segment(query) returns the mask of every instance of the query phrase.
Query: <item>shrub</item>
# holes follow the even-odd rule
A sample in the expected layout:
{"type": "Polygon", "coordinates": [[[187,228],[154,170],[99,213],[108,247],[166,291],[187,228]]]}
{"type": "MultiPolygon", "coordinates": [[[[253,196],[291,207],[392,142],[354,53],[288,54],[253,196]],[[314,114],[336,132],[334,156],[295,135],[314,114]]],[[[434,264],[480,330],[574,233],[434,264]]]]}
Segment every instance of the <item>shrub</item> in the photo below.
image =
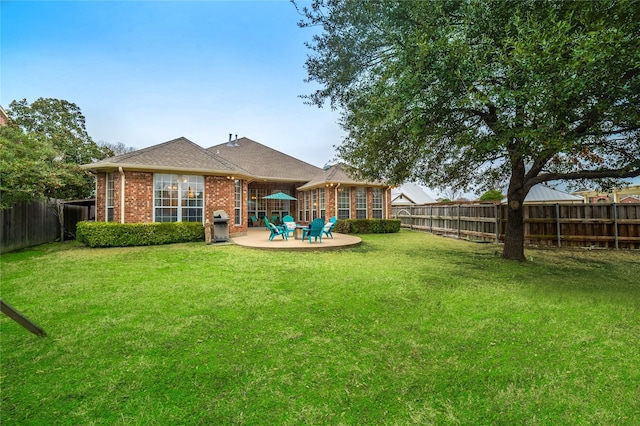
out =
{"type": "Polygon", "coordinates": [[[383,233],[392,233],[399,232],[401,224],[401,221],[397,219],[349,219],[345,220],[338,220],[334,228],[334,232],[349,234],[360,234],[383,233]]]}
{"type": "Polygon", "coordinates": [[[117,247],[153,245],[197,241],[204,241],[204,228],[201,223],[189,222],[159,223],[139,223],[125,224],[110,222],[94,222],[84,221],[78,223],[76,236],[78,241],[90,247],[117,247]]]}
{"type": "Polygon", "coordinates": [[[481,201],[501,201],[504,197],[504,195],[498,190],[494,189],[488,191],[481,195],[482,196],[478,199],[481,201]]]}

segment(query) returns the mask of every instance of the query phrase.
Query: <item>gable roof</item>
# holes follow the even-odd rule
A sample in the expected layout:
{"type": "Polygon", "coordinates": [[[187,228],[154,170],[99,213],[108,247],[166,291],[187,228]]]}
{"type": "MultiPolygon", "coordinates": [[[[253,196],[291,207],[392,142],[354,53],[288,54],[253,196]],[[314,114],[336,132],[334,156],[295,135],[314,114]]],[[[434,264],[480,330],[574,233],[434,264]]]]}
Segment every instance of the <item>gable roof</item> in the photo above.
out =
{"type": "Polygon", "coordinates": [[[305,162],[261,144],[245,137],[241,137],[237,142],[219,144],[208,148],[207,151],[215,155],[226,159],[231,162],[240,166],[245,170],[250,170],[252,176],[259,180],[302,182],[308,181],[310,177],[318,173],[321,169],[305,162]]]}
{"type": "Polygon", "coordinates": [[[333,184],[350,185],[385,186],[386,184],[379,182],[369,182],[359,181],[350,176],[346,171],[346,166],[341,164],[338,164],[322,169],[314,175],[312,179],[302,186],[296,189],[302,191],[333,184]]]}
{"type": "Polygon", "coordinates": [[[237,175],[251,175],[247,171],[227,160],[215,155],[184,137],[176,139],[146,148],[101,160],[81,167],[93,170],[109,170],[121,167],[129,169],[163,171],[185,171],[221,174],[233,173],[237,175]]]}
{"type": "Polygon", "coordinates": [[[414,204],[419,205],[424,204],[435,203],[435,200],[424,191],[421,187],[414,183],[409,182],[391,190],[391,204],[405,205],[414,204]]]}

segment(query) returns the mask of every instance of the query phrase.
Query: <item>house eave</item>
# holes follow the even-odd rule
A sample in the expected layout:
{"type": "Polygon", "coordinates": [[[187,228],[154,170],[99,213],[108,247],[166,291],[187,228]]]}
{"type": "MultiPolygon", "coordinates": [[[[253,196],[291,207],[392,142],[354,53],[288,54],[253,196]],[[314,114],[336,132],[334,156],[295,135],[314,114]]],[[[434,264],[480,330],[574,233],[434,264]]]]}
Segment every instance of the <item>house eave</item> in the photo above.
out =
{"type": "Polygon", "coordinates": [[[254,179],[254,176],[242,172],[230,170],[222,170],[178,167],[166,166],[156,166],[135,164],[117,163],[102,163],[99,165],[93,164],[81,165],[80,167],[93,173],[102,172],[110,172],[119,170],[121,168],[126,171],[153,172],[160,172],[188,174],[208,175],[234,177],[245,179],[254,179]]]}

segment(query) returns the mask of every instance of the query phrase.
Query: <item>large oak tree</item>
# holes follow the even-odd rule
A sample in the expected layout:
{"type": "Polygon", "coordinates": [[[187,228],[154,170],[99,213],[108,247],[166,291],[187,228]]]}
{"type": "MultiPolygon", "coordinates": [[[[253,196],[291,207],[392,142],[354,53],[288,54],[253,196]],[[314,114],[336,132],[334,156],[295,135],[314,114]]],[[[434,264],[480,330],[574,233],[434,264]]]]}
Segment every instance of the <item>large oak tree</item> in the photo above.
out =
{"type": "Polygon", "coordinates": [[[348,133],[337,152],[362,178],[384,178],[395,184],[414,179],[433,187],[489,189],[508,182],[508,218],[503,258],[524,260],[523,201],[532,186],[546,181],[586,179],[620,179],[640,176],[640,1],[565,1],[523,0],[381,1],[318,0],[301,10],[301,27],[318,27],[306,65],[310,81],[319,83],[319,89],[306,97],[308,102],[322,107],[326,101],[341,111],[341,124],[348,133]]]}

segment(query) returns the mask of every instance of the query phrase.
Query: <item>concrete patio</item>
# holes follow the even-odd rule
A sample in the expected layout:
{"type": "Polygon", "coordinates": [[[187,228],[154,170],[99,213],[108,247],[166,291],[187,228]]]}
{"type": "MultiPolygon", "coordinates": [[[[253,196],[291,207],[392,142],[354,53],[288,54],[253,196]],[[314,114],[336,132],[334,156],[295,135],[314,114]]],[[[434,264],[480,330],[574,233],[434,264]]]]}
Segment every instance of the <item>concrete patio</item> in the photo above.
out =
{"type": "Polygon", "coordinates": [[[319,250],[334,249],[352,247],[359,245],[362,241],[359,237],[351,235],[333,232],[333,239],[323,235],[322,242],[316,241],[312,238],[312,244],[307,240],[295,239],[293,235],[286,240],[279,236],[274,238],[273,241],[269,241],[270,232],[261,226],[260,228],[250,228],[245,235],[231,238],[232,243],[242,246],[264,249],[279,250],[319,250]]]}

